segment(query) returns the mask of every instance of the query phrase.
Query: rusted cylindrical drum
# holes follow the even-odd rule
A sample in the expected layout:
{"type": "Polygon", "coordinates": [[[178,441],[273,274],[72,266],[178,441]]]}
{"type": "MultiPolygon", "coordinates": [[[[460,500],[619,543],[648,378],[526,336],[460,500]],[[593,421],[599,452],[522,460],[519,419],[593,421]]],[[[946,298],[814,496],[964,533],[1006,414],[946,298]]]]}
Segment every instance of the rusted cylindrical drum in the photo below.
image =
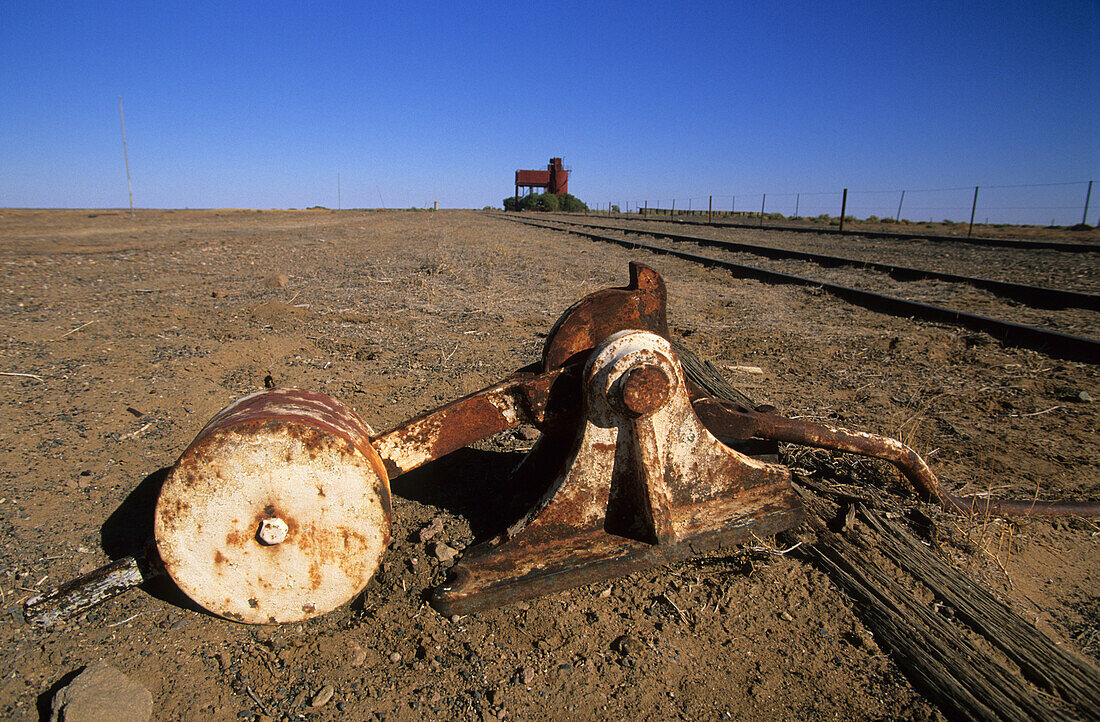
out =
{"type": "Polygon", "coordinates": [[[293,622],[323,614],[346,602],[361,591],[376,570],[390,537],[391,513],[389,482],[382,462],[370,443],[371,430],[350,408],[319,392],[277,388],[248,395],[219,412],[203,429],[172,468],[160,492],[155,513],[154,528],[158,551],[168,574],[192,600],[217,615],[247,623],[293,622]]]}

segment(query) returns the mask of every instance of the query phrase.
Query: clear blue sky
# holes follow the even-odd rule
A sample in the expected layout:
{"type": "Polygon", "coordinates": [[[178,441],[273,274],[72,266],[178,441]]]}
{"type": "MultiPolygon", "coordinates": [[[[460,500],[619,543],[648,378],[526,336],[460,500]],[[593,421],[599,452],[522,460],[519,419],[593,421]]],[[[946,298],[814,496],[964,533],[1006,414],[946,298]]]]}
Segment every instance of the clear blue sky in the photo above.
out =
{"type": "MultiPolygon", "coordinates": [[[[0,0],[0,207],[124,207],[127,203],[117,101],[122,95],[135,203],[139,207],[336,207],[339,172],[343,207],[411,206],[474,207],[499,204],[511,192],[514,169],[545,167],[548,157],[560,154],[574,170],[569,190],[589,203],[688,202],[698,209],[707,195],[748,208],[766,191],[776,210],[790,212],[795,192],[910,189],[1100,180],[1100,6],[1099,2],[741,3],[535,3],[29,2],[0,0]]],[[[1026,200],[1003,200],[990,190],[988,205],[1083,206],[1084,186],[1029,191],[1026,200]]],[[[969,190],[938,204],[969,208],[969,190]]],[[[913,215],[929,200],[911,192],[913,215]]],[[[815,196],[804,196],[800,212],[812,212],[815,196]]],[[[897,195],[882,195],[884,207],[897,206],[897,195]]],[[[852,193],[857,209],[873,197],[852,193]]],[[[1078,210],[1066,212],[1065,223],[1081,220],[1078,210]]],[[[1100,209],[1100,183],[1092,201],[1100,209]]]]}

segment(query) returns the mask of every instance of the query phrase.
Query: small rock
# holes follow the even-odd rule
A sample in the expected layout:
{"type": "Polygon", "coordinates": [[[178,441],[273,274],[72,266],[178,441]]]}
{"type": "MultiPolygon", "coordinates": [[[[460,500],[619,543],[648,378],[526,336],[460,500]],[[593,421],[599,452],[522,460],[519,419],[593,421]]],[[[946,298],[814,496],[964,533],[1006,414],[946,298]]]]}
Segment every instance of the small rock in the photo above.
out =
{"type": "Polygon", "coordinates": [[[445,543],[439,542],[433,544],[432,553],[439,562],[444,564],[450,562],[458,555],[458,551],[445,543]]]}
{"type": "Polygon", "coordinates": [[[784,611],[780,613],[780,617],[786,621],[794,621],[793,617],[788,611],[784,611]]]}
{"type": "Polygon", "coordinates": [[[318,708],[323,706],[331,700],[335,691],[333,685],[326,685],[311,699],[311,707],[318,708]]]}
{"type": "Polygon", "coordinates": [[[287,275],[280,273],[265,277],[261,284],[263,288],[268,289],[284,288],[288,285],[289,279],[287,275]]]}
{"type": "Polygon", "coordinates": [[[114,667],[99,661],[89,666],[54,696],[51,705],[51,722],[113,722],[120,720],[146,722],[152,718],[152,697],[149,691],[114,667]]]}
{"type": "Polygon", "coordinates": [[[1093,397],[1087,391],[1081,390],[1077,395],[1077,399],[1081,402],[1088,403],[1092,401],[1093,397]]]}
{"type": "Polygon", "coordinates": [[[419,542],[424,543],[432,539],[443,531],[443,521],[441,517],[436,517],[427,525],[418,532],[419,542]]]}
{"type": "Polygon", "coordinates": [[[402,656],[399,652],[394,652],[389,656],[389,660],[393,663],[400,663],[402,660],[402,656]]]}
{"type": "Polygon", "coordinates": [[[351,662],[351,666],[356,667],[362,666],[365,663],[367,655],[367,650],[357,645],[352,655],[351,662]]]}
{"type": "Polygon", "coordinates": [[[609,587],[599,593],[597,597],[605,599],[609,598],[612,592],[613,587],[609,586],[609,587]]]}
{"type": "Polygon", "coordinates": [[[540,439],[541,433],[536,428],[529,426],[522,426],[513,431],[515,438],[526,441],[534,441],[540,439]]]}
{"type": "Polygon", "coordinates": [[[521,678],[524,685],[530,685],[534,681],[535,675],[535,670],[531,667],[523,667],[521,674],[521,678]]]}
{"type": "Polygon", "coordinates": [[[219,664],[221,671],[225,671],[232,665],[232,659],[230,654],[225,651],[220,651],[216,654],[216,658],[219,664]]]}

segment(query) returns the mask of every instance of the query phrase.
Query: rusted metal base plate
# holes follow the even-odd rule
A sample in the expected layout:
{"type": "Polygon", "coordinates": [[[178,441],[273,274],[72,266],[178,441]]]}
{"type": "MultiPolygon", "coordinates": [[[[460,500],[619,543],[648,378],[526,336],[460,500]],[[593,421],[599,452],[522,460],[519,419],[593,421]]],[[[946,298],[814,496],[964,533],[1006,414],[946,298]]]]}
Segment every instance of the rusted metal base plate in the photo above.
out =
{"type": "Polygon", "coordinates": [[[727,546],[750,543],[754,537],[766,537],[798,525],[804,517],[803,509],[789,489],[771,489],[756,500],[745,499],[741,514],[733,517],[724,529],[703,533],[675,544],[653,545],[606,533],[592,532],[569,539],[551,549],[519,548],[506,542],[496,545],[491,542],[468,549],[459,564],[452,568],[450,577],[445,584],[433,590],[430,604],[444,615],[465,615],[552,593],[616,578],[650,567],[677,562],[727,546]],[[517,574],[516,569],[525,565],[517,556],[533,561],[540,559],[529,572],[517,574]]]}
{"type": "Polygon", "coordinates": [[[155,514],[155,532],[158,550],[167,572],[184,592],[207,610],[226,618],[249,623],[290,622],[321,615],[348,601],[364,587],[376,569],[389,540],[390,512],[388,484],[383,466],[367,440],[369,429],[348,409],[324,395],[294,390],[275,390],[240,401],[214,419],[178,461],[161,490],[155,514]]]}

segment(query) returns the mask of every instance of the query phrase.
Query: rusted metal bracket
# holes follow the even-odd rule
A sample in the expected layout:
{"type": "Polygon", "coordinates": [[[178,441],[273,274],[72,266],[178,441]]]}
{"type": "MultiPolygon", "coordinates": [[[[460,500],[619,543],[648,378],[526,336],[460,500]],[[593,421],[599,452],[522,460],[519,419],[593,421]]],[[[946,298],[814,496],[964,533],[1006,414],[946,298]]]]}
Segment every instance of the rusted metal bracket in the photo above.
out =
{"type": "Polygon", "coordinates": [[[448,581],[433,592],[432,605],[445,614],[463,614],[625,574],[640,568],[692,556],[719,544],[746,542],[753,533],[764,537],[799,523],[802,508],[790,484],[790,472],[785,467],[758,461],[722,445],[702,424],[692,408],[686,380],[668,341],[654,333],[622,330],[604,341],[590,356],[583,373],[583,412],[570,449],[560,434],[542,440],[525,463],[517,471],[521,475],[547,468],[554,471],[547,493],[526,516],[501,536],[467,550],[448,581]]]}

